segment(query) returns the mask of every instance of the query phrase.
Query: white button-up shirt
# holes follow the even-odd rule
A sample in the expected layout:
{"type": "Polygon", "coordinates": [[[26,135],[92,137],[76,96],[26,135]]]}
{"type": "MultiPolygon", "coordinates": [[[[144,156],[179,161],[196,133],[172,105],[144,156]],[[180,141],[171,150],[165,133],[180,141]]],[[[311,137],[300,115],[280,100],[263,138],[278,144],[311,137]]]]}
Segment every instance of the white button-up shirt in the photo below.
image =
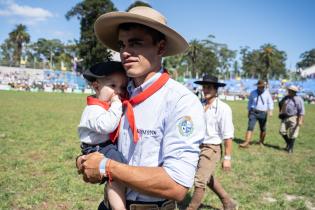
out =
{"type": "Polygon", "coordinates": [[[102,107],[98,105],[90,105],[86,106],[82,114],[79,126],[78,127],[78,131],[81,142],[92,145],[103,143],[109,139],[109,134],[114,131],[117,127],[119,123],[122,113],[122,105],[121,101],[115,101],[111,103],[110,109],[106,110],[102,107]]]}
{"type": "Polygon", "coordinates": [[[221,99],[216,98],[211,105],[206,111],[205,113],[206,121],[206,133],[205,138],[203,143],[206,144],[221,144],[223,140],[227,139],[234,138],[234,128],[232,118],[232,111],[230,107],[225,103],[220,100],[221,99]]]}
{"type": "MultiPolygon", "coordinates": [[[[185,87],[172,79],[169,79],[166,84],[151,96],[141,103],[133,107],[135,117],[135,121],[139,136],[139,141],[135,144],[133,141],[133,136],[127,118],[123,115],[119,134],[118,147],[127,161],[128,164],[134,166],[144,166],[153,167],[162,166],[171,178],[178,183],[186,187],[191,187],[193,182],[200,151],[199,146],[203,140],[205,132],[205,120],[202,106],[198,98],[190,91],[185,87]]],[[[129,83],[128,90],[131,97],[137,95],[147,88],[161,76],[161,70],[142,85],[135,88],[132,81],[129,83]]],[[[129,188],[126,194],[126,200],[143,201],[159,201],[164,199],[141,194],[129,188]]]]}

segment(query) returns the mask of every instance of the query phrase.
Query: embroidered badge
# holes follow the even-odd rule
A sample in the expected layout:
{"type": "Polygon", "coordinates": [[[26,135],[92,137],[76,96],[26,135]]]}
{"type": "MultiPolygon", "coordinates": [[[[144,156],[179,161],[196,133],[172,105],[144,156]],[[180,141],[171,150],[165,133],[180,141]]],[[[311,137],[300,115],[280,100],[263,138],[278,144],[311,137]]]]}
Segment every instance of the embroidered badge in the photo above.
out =
{"type": "Polygon", "coordinates": [[[192,134],[194,127],[193,129],[193,124],[192,120],[190,116],[185,116],[183,117],[179,120],[179,121],[177,125],[180,133],[183,136],[190,136],[192,134]]]}

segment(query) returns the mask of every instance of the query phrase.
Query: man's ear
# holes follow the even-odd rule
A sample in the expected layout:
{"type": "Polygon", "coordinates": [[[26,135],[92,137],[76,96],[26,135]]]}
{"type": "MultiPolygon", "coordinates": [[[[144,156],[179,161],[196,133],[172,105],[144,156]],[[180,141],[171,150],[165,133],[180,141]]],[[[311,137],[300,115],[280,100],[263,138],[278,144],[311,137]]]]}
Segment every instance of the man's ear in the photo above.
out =
{"type": "Polygon", "coordinates": [[[166,40],[161,40],[159,43],[158,55],[163,56],[165,52],[166,48],[166,40]]]}
{"type": "Polygon", "coordinates": [[[94,90],[98,90],[99,86],[98,82],[97,81],[93,81],[95,82],[91,82],[93,83],[91,84],[94,90]]]}

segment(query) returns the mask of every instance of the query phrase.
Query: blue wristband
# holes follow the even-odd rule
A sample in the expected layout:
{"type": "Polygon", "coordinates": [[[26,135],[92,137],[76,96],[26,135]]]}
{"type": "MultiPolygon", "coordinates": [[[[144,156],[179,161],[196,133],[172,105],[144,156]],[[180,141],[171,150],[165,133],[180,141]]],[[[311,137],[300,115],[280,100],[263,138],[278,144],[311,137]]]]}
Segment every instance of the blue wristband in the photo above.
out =
{"type": "Polygon", "coordinates": [[[104,175],[106,178],[106,166],[108,159],[109,158],[104,157],[100,163],[99,166],[99,170],[100,174],[104,175]]]}

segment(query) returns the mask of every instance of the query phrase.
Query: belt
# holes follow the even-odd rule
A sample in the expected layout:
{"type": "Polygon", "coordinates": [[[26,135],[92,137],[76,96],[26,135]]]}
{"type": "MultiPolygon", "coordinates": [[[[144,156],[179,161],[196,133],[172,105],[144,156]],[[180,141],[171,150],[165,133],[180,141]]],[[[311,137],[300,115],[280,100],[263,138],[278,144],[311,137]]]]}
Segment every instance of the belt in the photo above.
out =
{"type": "Polygon", "coordinates": [[[176,202],[172,200],[168,200],[155,202],[149,202],[133,201],[127,200],[126,203],[126,208],[129,210],[175,210],[176,208],[176,202]]]}
{"type": "Polygon", "coordinates": [[[264,112],[262,113],[267,113],[267,111],[263,111],[251,108],[253,109],[250,110],[256,113],[259,113],[264,112]]]}

